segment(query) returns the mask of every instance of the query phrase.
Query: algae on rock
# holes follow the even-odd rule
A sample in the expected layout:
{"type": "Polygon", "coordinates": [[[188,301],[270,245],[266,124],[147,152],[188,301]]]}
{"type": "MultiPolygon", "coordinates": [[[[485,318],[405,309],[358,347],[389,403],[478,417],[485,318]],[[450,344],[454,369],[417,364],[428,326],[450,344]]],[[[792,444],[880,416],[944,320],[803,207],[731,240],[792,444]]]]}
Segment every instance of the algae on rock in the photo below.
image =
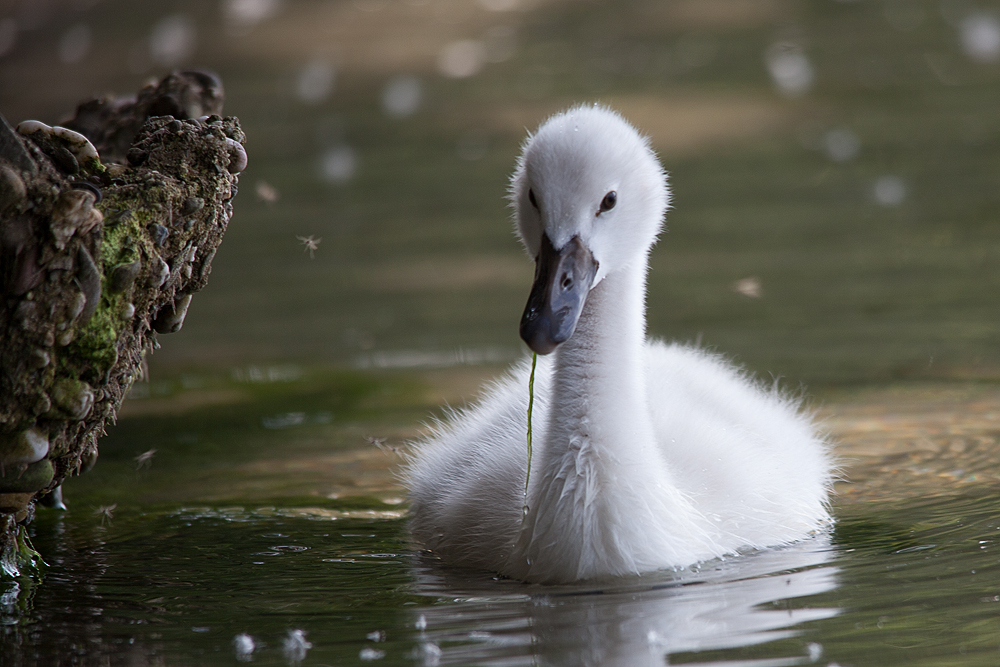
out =
{"type": "Polygon", "coordinates": [[[212,260],[232,217],[239,173],[246,166],[245,137],[236,118],[221,118],[222,85],[216,76],[205,71],[175,72],[140,91],[136,99],[95,99],[79,105],[75,118],[54,128],[37,121],[24,121],[14,130],[0,115],[0,562],[8,576],[33,563],[22,525],[31,521],[37,499],[61,507],[60,483],[93,465],[99,440],[142,367],[145,354],[158,347],[157,335],[180,330],[193,294],[206,286],[212,260]]]}

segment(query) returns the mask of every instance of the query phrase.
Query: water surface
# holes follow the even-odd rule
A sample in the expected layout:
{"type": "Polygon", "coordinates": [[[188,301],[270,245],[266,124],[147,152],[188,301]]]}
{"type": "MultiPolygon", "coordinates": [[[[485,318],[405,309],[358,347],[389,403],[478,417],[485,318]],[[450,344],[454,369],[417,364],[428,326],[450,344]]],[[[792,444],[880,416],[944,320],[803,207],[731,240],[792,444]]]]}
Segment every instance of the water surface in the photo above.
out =
{"type": "Polygon", "coordinates": [[[427,414],[444,399],[457,400],[487,369],[393,373],[298,372],[287,367],[271,382],[246,380],[254,372],[195,378],[149,386],[150,398],[131,398],[123,419],[102,445],[102,464],[66,484],[68,511],[41,510],[31,532],[49,565],[40,583],[26,578],[4,584],[2,641],[14,664],[216,665],[237,663],[236,636],[251,636],[256,664],[363,664],[605,665],[682,664],[771,665],[889,665],[992,664],[1000,651],[996,497],[997,387],[990,384],[913,385],[831,390],[814,398],[837,442],[847,481],[837,484],[834,528],[796,545],[709,562],[686,570],[568,586],[526,585],[480,573],[446,568],[408,542],[401,489],[392,474],[408,439],[419,433],[413,413],[427,414]],[[302,630],[310,647],[297,653],[286,645],[290,631],[302,630]],[[226,408],[197,401],[212,394],[230,397],[226,408]]]}
{"type": "Polygon", "coordinates": [[[49,564],[42,578],[0,582],[0,662],[5,665],[225,665],[251,659],[257,664],[716,665],[995,665],[1000,659],[996,541],[1000,399],[998,272],[1000,29],[995,3],[730,0],[563,2],[552,0],[295,0],[10,2],[0,2],[0,114],[55,123],[81,98],[106,91],[126,92],[174,67],[210,67],[226,80],[227,108],[247,130],[250,163],[208,288],[195,299],[182,333],[165,337],[90,472],[66,484],[68,512],[40,510],[31,535],[49,564]],[[808,394],[831,434],[845,475],[835,492],[833,529],[801,544],[639,578],[554,589],[444,569],[406,539],[404,495],[394,475],[407,440],[522,353],[515,331],[533,270],[512,236],[503,194],[521,139],[546,115],[570,104],[595,101],[615,105],[649,134],[671,176],[674,198],[667,231],[651,257],[649,331],[656,336],[700,342],[808,394]]]}

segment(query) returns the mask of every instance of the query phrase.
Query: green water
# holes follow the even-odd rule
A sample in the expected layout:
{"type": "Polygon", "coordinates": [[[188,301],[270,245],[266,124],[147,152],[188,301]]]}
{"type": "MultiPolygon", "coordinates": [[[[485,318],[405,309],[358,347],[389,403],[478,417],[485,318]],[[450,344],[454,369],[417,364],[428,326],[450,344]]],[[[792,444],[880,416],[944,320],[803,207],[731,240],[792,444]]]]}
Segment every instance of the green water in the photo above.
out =
{"type": "MultiPolygon", "coordinates": [[[[284,665],[398,664],[579,665],[716,664],[738,665],[991,665],[1000,654],[1000,523],[996,511],[996,473],[947,452],[966,442],[969,460],[995,457],[1000,429],[971,425],[968,430],[922,431],[946,453],[935,459],[925,456],[909,471],[889,449],[912,438],[908,418],[936,393],[948,414],[971,413],[996,400],[993,386],[829,390],[815,397],[828,413],[862,418],[881,405],[897,423],[884,427],[885,453],[866,447],[863,461],[843,450],[853,481],[838,486],[833,530],[791,547],[735,557],[689,569],[595,585],[529,586],[479,573],[446,569],[408,543],[399,487],[390,472],[420,418],[432,413],[440,395],[462,384],[449,373],[310,371],[287,367],[240,368],[228,375],[189,375],[150,384],[102,444],[101,461],[92,471],[65,484],[69,511],[40,510],[30,535],[48,563],[40,582],[25,578],[0,585],[0,635],[7,665],[214,665],[239,663],[234,638],[245,633],[254,640],[253,663],[284,665]],[[301,630],[311,647],[299,655],[284,648],[290,631],[301,630]],[[963,463],[980,470],[980,478],[959,472],[950,485],[941,480],[963,463]]],[[[845,440],[858,443],[858,429],[833,425],[845,440]]]]}
{"type": "Polygon", "coordinates": [[[998,650],[996,524],[988,503],[971,499],[963,502],[939,502],[903,512],[883,508],[880,524],[851,516],[834,536],[834,545],[812,544],[673,575],[655,576],[602,588],[546,589],[446,571],[417,557],[406,544],[400,520],[316,520],[270,509],[208,508],[120,515],[109,528],[69,517],[42,519],[36,529],[36,545],[48,550],[51,567],[44,585],[20,593],[19,603],[29,612],[5,604],[2,619],[19,623],[5,632],[6,652],[18,647],[12,664],[56,664],[75,655],[79,663],[144,664],[145,658],[167,664],[235,664],[234,636],[248,632],[260,647],[253,655],[259,664],[286,664],[282,645],[289,629],[303,629],[312,646],[303,664],[359,664],[363,648],[385,651],[384,664],[428,664],[426,643],[441,649],[440,664],[662,664],[666,654],[672,664],[808,664],[810,653],[822,652],[821,664],[996,664],[998,650]],[[927,525],[915,531],[907,524],[915,517],[927,525]],[[957,514],[966,525],[952,525],[957,514]]]}
{"type": "Polygon", "coordinates": [[[255,664],[726,665],[994,665],[1000,663],[1000,587],[997,566],[1000,363],[1000,224],[1000,68],[994,3],[725,0],[653,1],[290,0],[269,2],[0,2],[0,114],[55,123],[79,99],[105,91],[127,92],[175,65],[213,68],[227,83],[226,111],[243,121],[250,159],[227,238],[180,334],[163,336],[149,373],[102,444],[97,467],[65,484],[68,512],[40,510],[31,537],[49,565],[41,579],[0,582],[0,665],[218,665],[252,657],[255,664]],[[794,547],[602,586],[535,587],[442,568],[407,542],[396,451],[446,404],[470,399],[478,383],[523,354],[515,332],[533,270],[511,235],[505,183],[526,130],[565,105],[597,100],[619,107],[649,133],[671,175],[674,196],[667,231],[651,257],[649,330],[656,336],[702,341],[762,374],[805,385],[834,435],[848,481],[837,486],[833,531],[794,547]],[[766,64],[776,42],[807,58],[812,82],[796,96],[779,92],[766,64]],[[487,59],[467,79],[443,76],[438,60],[448,43],[479,39],[487,59]],[[385,87],[397,74],[417,77],[422,95],[411,116],[396,117],[383,110],[385,87]],[[336,69],[329,90],[296,95],[310,62],[336,69]],[[324,161],[346,147],[355,162],[345,180],[322,175],[324,161]],[[175,61],[149,45],[172,30],[175,61]],[[284,650],[289,633],[298,629],[312,647],[284,650]],[[234,637],[252,636],[253,653],[239,655],[234,637]],[[322,238],[312,257],[297,237],[322,238]]]}

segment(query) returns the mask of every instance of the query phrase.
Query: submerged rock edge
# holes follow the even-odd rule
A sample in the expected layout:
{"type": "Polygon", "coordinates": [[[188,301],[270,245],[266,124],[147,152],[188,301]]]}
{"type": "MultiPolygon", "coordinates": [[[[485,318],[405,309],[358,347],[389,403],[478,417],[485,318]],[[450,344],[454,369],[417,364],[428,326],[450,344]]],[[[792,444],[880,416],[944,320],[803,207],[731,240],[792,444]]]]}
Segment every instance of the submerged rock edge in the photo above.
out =
{"type": "MultiPolygon", "coordinates": [[[[114,155],[120,162],[103,162],[96,148],[106,136],[90,114],[86,123],[65,122],[71,129],[30,121],[13,128],[0,116],[0,554],[8,577],[21,566],[32,569],[36,560],[24,543],[22,526],[33,520],[35,501],[57,497],[63,479],[92,467],[107,423],[113,421],[133,381],[143,373],[145,354],[158,347],[157,335],[180,330],[192,296],[206,286],[212,260],[232,217],[240,170],[246,166],[245,137],[237,119],[221,117],[222,85],[213,74],[177,71],[140,91],[137,102],[100,101],[101,121],[113,129],[117,148],[128,140],[126,155],[114,155]],[[165,107],[180,116],[146,114],[165,107]],[[186,112],[213,111],[191,119],[186,112]],[[122,128],[138,128],[131,137],[122,128]]],[[[95,102],[84,102],[76,112],[95,108],[95,102]]]]}

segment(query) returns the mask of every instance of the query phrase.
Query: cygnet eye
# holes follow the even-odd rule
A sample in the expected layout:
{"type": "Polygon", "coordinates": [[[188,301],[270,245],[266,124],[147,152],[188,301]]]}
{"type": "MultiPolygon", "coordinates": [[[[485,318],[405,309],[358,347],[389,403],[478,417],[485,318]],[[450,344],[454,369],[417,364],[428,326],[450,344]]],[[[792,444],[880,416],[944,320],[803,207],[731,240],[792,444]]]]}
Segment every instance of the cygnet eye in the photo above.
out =
{"type": "Polygon", "coordinates": [[[530,202],[537,211],[539,208],[533,189],[529,189],[528,196],[530,202]]]}
{"type": "Polygon", "coordinates": [[[617,196],[616,191],[611,191],[606,194],[602,200],[598,214],[605,212],[613,208],[617,202],[617,196]]]}

